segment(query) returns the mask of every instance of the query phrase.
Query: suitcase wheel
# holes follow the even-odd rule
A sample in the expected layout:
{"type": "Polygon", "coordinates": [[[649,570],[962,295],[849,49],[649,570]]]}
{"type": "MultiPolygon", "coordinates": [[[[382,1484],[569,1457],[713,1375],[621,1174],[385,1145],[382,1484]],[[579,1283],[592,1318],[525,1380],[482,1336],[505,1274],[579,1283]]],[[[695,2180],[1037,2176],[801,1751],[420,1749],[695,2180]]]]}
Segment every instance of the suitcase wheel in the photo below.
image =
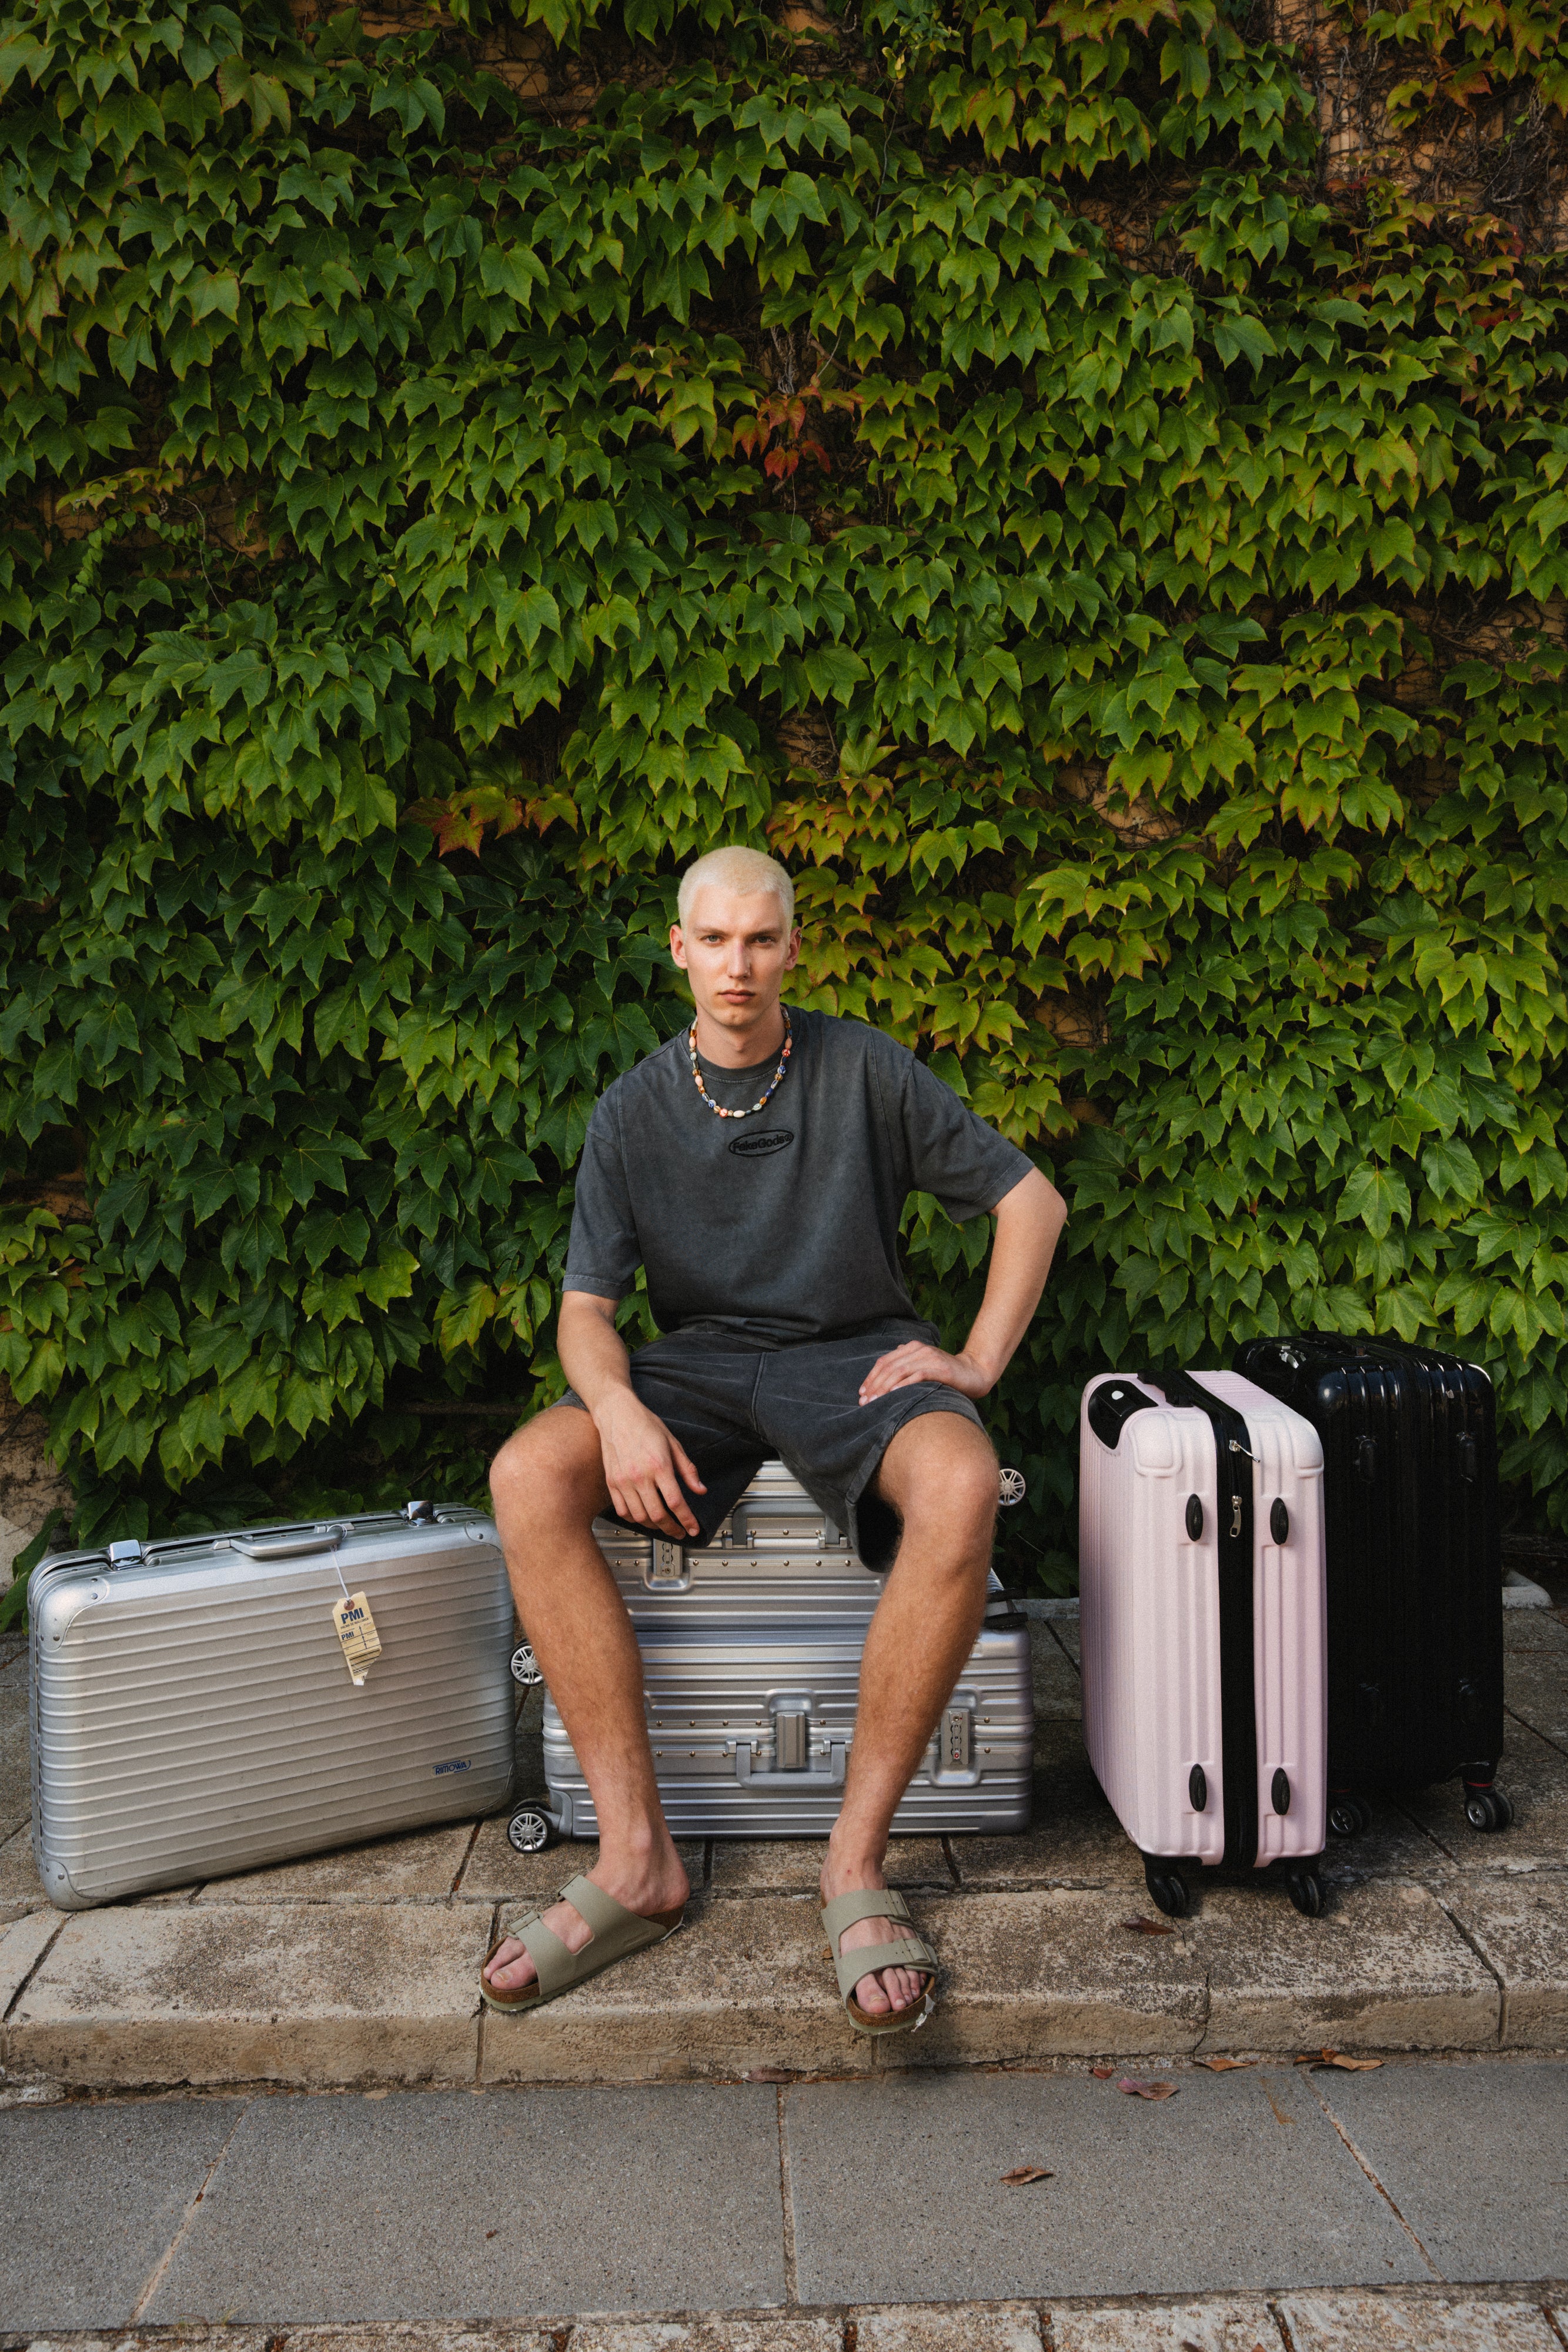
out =
{"type": "Polygon", "coordinates": [[[1332,1832],[1340,1837],[1350,1837],[1364,1832],[1371,1826],[1371,1808],[1361,1799],[1348,1794],[1331,1798],[1328,1811],[1328,1825],[1332,1832]]]}
{"type": "Polygon", "coordinates": [[[1509,1827],[1514,1819],[1511,1802],[1502,1791],[1493,1787],[1469,1789],[1466,1793],[1465,1812],[1469,1825],[1478,1832],[1493,1832],[1509,1827]]]}
{"type": "Polygon", "coordinates": [[[554,1834],[551,1824],[544,1813],[536,1808],[523,1808],[512,1816],[507,1826],[507,1840],[514,1850],[525,1853],[538,1853],[548,1847],[554,1834]]]}
{"type": "Polygon", "coordinates": [[[538,1686],[544,1678],[537,1664],[532,1645],[526,1642],[519,1644],[511,1654],[510,1670],[514,1680],[524,1688],[538,1686]]]}
{"type": "Polygon", "coordinates": [[[1189,1908],[1189,1893],[1182,1874],[1174,1864],[1145,1855],[1145,1860],[1146,1887],[1157,1908],[1168,1916],[1186,1917],[1189,1908]]]}
{"type": "Polygon", "coordinates": [[[1314,1868],[1301,1868],[1291,1871],[1287,1882],[1288,1894],[1294,1907],[1304,1916],[1314,1918],[1322,1915],[1324,1905],[1324,1888],[1322,1880],[1314,1868]]]}

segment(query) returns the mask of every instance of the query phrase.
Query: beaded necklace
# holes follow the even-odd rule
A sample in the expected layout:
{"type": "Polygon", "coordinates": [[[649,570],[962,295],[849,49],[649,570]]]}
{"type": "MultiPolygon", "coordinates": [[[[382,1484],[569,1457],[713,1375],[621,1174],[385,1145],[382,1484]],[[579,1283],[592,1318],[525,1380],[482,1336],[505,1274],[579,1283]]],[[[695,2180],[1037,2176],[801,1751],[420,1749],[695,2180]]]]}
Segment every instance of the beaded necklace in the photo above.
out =
{"type": "Polygon", "coordinates": [[[792,1037],[788,1010],[781,1007],[785,1028],[785,1035],[779,1060],[769,1083],[756,1103],[744,1109],[728,1108],[713,1100],[707,1091],[699,1067],[696,1045],[696,1024],[695,1020],[688,1034],[688,1045],[692,1074],[698,1094],[710,1110],[721,1118],[743,1118],[761,1110],[768,1103],[784,1077],[792,1047],[792,1037]]]}

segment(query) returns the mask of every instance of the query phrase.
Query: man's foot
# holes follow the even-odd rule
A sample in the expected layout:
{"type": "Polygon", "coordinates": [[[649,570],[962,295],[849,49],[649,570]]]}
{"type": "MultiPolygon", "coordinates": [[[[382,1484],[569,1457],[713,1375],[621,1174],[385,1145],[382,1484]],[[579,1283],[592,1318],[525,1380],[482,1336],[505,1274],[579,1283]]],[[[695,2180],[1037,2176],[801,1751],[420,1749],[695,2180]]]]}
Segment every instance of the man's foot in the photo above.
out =
{"type": "MultiPolygon", "coordinates": [[[[859,2008],[870,2018],[901,2012],[922,2000],[928,1980],[922,1971],[896,1966],[862,1977],[853,1987],[852,1997],[859,2008]]],[[[821,1874],[821,1885],[823,1904],[849,1892],[885,1889],[886,1882],[880,1865],[838,1865],[830,1853],[821,1874]]],[[[912,1932],[907,1926],[879,1915],[850,1925],[838,1937],[834,1958],[864,1948],[903,1940],[912,1932]]]]}
{"type": "MultiPolygon", "coordinates": [[[[643,1918],[679,1908],[687,1899],[690,1890],[688,1877],[672,1846],[661,1862],[629,1867],[607,1866],[601,1858],[586,1875],[617,1902],[643,1918]]],[[[534,1980],[537,1971],[523,1945],[510,1937],[499,1946],[483,1971],[485,1981],[499,1993],[517,1992],[534,1980]]],[[[581,1951],[591,1940],[592,1931],[573,1906],[559,1901],[543,1913],[543,1923],[573,1954],[581,1951]]]]}

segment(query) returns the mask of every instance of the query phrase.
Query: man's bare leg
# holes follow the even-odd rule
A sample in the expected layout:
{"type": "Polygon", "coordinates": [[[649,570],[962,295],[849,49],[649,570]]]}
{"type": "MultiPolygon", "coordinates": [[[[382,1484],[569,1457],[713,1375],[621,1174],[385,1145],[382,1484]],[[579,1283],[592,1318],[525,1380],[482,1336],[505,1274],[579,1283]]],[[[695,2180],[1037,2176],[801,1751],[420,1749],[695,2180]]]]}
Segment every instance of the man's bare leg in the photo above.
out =
{"type": "MultiPolygon", "coordinates": [[[[600,1437],[588,1412],[564,1406],[541,1413],[507,1443],[491,1469],[491,1495],[518,1613],[589,1783],[600,1824],[600,1853],[589,1876],[616,1900],[642,1916],[676,1908],[690,1888],[661,1811],[646,1731],[641,1661],[633,1629],[590,1525],[608,1506],[600,1437]]],[[[537,1973],[520,1944],[508,1937],[486,1972],[497,1991],[516,1991],[537,1973]]],[[[549,1928],[574,1952],[591,1941],[591,1931],[572,1906],[559,1903],[543,1915],[549,1928]]]]}
{"type": "MultiPolygon", "coordinates": [[[[864,1647],[856,1723],[843,1805],[829,1843],[821,1882],[824,1901],[849,1891],[885,1886],[883,1866],[893,1814],[919,1763],[983,1623],[998,1490],[997,1459],[982,1431],[964,1417],[941,1412],[921,1414],[895,1433],[881,1466],[875,1488],[903,1519],[902,1539],[864,1647]]],[[[893,1969],[862,1979],[853,1991],[858,2005],[871,2016],[906,2007],[921,1997],[922,1979],[915,1970],[893,1969]]],[[[875,1916],[848,1927],[838,1940],[841,1952],[901,1939],[907,1929],[875,1916]]]]}

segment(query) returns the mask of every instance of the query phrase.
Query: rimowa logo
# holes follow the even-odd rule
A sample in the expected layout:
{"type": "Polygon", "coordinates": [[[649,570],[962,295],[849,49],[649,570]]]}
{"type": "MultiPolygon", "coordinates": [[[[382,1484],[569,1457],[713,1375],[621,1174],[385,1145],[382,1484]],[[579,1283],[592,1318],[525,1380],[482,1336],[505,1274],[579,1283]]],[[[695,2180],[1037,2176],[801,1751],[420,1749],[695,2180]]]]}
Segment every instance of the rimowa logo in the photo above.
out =
{"type": "Polygon", "coordinates": [[[766,1156],[785,1148],[794,1141],[793,1130],[770,1130],[738,1137],[727,1146],[731,1153],[745,1157],[766,1156]]]}

